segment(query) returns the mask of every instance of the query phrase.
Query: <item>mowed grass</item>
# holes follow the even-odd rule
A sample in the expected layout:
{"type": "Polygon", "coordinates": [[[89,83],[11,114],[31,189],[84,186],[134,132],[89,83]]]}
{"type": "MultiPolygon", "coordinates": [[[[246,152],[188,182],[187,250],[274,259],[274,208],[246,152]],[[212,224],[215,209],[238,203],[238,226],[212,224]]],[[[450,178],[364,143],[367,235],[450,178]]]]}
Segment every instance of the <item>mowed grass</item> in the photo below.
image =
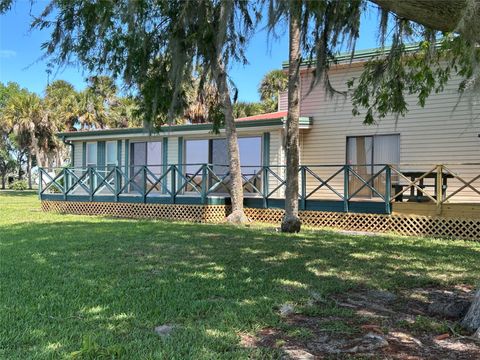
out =
{"type": "MultiPolygon", "coordinates": [[[[282,320],[278,313],[279,306],[288,303],[303,307],[308,303],[314,293],[327,299],[330,295],[362,287],[394,291],[400,289],[430,285],[473,284],[479,277],[480,243],[386,236],[355,236],[326,231],[306,231],[296,235],[284,235],[269,227],[238,228],[225,225],[204,225],[173,222],[128,220],[43,213],[35,193],[2,192],[0,199],[0,358],[11,359],[104,358],[147,359],[213,359],[278,358],[277,350],[244,348],[240,343],[240,334],[254,334],[264,327],[282,327],[282,320]],[[176,324],[178,328],[167,337],[161,337],[154,332],[155,327],[164,324],[176,324]]],[[[328,301],[314,309],[315,315],[330,314],[348,317],[352,315],[328,301]]]]}

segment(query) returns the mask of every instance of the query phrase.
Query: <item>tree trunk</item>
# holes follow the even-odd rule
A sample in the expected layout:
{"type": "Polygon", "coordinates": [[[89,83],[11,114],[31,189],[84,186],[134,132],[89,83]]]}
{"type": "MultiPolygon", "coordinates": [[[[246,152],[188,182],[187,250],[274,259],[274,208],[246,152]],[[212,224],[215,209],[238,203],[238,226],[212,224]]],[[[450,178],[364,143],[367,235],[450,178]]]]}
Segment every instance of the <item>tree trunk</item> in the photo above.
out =
{"type": "Polygon", "coordinates": [[[227,220],[232,223],[240,224],[248,221],[243,210],[243,184],[240,163],[239,149],[236,128],[233,113],[233,108],[230,96],[227,80],[227,75],[223,56],[225,41],[228,30],[228,24],[234,11],[234,2],[230,1],[220,1],[219,26],[215,46],[215,50],[212,55],[212,68],[219,96],[220,102],[224,116],[227,145],[227,153],[229,161],[230,181],[230,194],[232,206],[232,213],[228,216],[227,220]]]}
{"type": "Polygon", "coordinates": [[[2,174],[2,190],[5,190],[6,186],[6,173],[2,174]]]}
{"type": "Polygon", "coordinates": [[[288,113],[286,125],[286,138],[285,142],[286,148],[286,181],[285,204],[285,214],[281,226],[282,232],[299,232],[301,227],[301,222],[298,213],[298,192],[299,186],[298,179],[299,157],[299,122],[300,110],[299,95],[300,73],[301,54],[300,45],[300,7],[298,3],[292,0],[290,4],[289,33],[289,59],[288,82],[288,113]]]}
{"type": "Polygon", "coordinates": [[[31,191],[32,187],[32,176],[31,172],[32,164],[32,159],[31,154],[32,153],[28,152],[27,163],[27,169],[28,183],[28,187],[31,191]]]}
{"type": "Polygon", "coordinates": [[[462,326],[470,331],[476,331],[478,336],[480,336],[480,288],[476,293],[474,297],[473,301],[466,315],[461,323],[462,326]]]}
{"type": "Polygon", "coordinates": [[[224,65],[219,55],[217,59],[217,63],[214,67],[214,75],[219,94],[220,102],[225,120],[225,128],[227,144],[227,150],[229,162],[230,180],[230,192],[232,208],[232,213],[228,216],[227,221],[239,224],[248,222],[243,210],[243,185],[240,162],[239,149],[236,128],[233,115],[233,108],[229,92],[227,81],[227,75],[225,71],[224,65]]]}

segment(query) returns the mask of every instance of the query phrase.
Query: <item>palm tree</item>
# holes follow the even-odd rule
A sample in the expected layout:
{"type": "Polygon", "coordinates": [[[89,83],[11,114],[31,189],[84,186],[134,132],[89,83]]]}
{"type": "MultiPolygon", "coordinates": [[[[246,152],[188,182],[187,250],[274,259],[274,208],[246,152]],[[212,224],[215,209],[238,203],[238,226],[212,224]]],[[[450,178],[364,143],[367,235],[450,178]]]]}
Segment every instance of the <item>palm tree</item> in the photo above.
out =
{"type": "Polygon", "coordinates": [[[277,111],[278,105],[279,93],[287,90],[288,82],[288,77],[286,72],[282,70],[272,70],[265,75],[262,79],[259,88],[260,98],[264,105],[266,112],[272,112],[277,111]]]}
{"type": "Polygon", "coordinates": [[[43,109],[41,99],[35,94],[23,91],[10,98],[3,111],[3,117],[9,127],[13,129],[16,142],[19,148],[27,151],[27,165],[28,185],[31,190],[32,186],[31,169],[32,165],[32,156],[37,156],[37,159],[41,157],[39,143],[36,132],[36,125],[42,120],[43,114],[43,109]]]}
{"type": "Polygon", "coordinates": [[[46,110],[48,111],[50,120],[55,122],[57,128],[61,131],[68,130],[70,131],[75,130],[75,126],[78,122],[79,108],[79,96],[72,84],[63,80],[56,80],[46,87],[44,101],[46,110]]]}
{"type": "Polygon", "coordinates": [[[299,184],[298,180],[299,152],[298,142],[299,134],[299,99],[300,67],[302,60],[302,51],[308,55],[310,62],[315,64],[315,70],[311,86],[312,87],[323,79],[327,92],[332,93],[333,89],[330,83],[327,71],[333,59],[334,52],[346,42],[348,49],[353,49],[355,41],[358,35],[361,12],[364,8],[364,0],[336,1],[321,0],[317,1],[297,0],[284,1],[280,0],[266,0],[269,4],[268,25],[269,31],[274,32],[276,27],[283,19],[287,19],[289,24],[289,58],[288,81],[288,113],[286,127],[286,149],[287,165],[285,203],[285,215],[282,221],[282,232],[299,232],[301,224],[298,213],[298,206],[299,184]]]}
{"type": "Polygon", "coordinates": [[[231,222],[242,223],[248,221],[243,210],[243,183],[241,171],[237,133],[233,113],[233,106],[227,69],[230,59],[245,61],[243,49],[254,26],[251,4],[240,0],[220,1],[203,0],[194,2],[184,1],[177,2],[176,14],[181,18],[176,18],[170,33],[169,46],[171,57],[176,60],[172,65],[172,72],[176,77],[174,82],[173,105],[181,91],[182,85],[192,72],[194,65],[199,65],[202,69],[200,84],[205,85],[210,77],[218,90],[218,100],[223,118],[227,142],[227,151],[229,160],[230,188],[230,194],[232,205],[232,212],[227,219],[231,222]]]}

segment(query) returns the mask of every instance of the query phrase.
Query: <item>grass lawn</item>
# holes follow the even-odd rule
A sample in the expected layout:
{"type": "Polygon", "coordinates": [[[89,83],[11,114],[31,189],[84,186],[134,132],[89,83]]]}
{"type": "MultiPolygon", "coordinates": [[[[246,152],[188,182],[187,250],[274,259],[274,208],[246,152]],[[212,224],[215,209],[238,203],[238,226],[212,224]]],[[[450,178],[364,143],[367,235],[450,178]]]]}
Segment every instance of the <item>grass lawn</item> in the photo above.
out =
{"type": "MultiPolygon", "coordinates": [[[[246,347],[241,344],[241,334],[253,335],[265,328],[287,329],[294,336],[310,336],[305,331],[285,322],[277,310],[284,303],[292,304],[301,312],[319,317],[333,315],[337,320],[331,331],[356,315],[350,309],[339,307],[335,301],[311,302],[312,295],[325,299],[361,288],[386,290],[396,292],[411,288],[445,286],[459,284],[474,285],[480,275],[480,243],[385,236],[357,236],[325,231],[306,231],[298,235],[284,235],[269,227],[238,228],[224,225],[209,225],[156,221],[123,220],[107,218],[43,213],[35,193],[0,192],[0,359],[104,358],[149,359],[197,359],[278,358],[280,349],[270,347],[246,347]],[[167,337],[158,336],[153,329],[161,324],[176,324],[177,328],[167,337]]],[[[351,323],[352,331],[359,330],[351,323]]]]}

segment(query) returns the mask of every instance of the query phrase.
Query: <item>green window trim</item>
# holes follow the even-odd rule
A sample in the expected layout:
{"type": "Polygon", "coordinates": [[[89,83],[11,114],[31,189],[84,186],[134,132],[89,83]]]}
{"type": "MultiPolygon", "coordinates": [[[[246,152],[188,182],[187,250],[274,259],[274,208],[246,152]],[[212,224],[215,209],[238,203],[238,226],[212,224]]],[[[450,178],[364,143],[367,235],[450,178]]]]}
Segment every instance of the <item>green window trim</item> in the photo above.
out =
{"type": "Polygon", "coordinates": [[[117,143],[117,166],[121,167],[122,165],[122,140],[118,140],[117,143]]]}
{"type": "MultiPolygon", "coordinates": [[[[184,154],[183,156],[184,150],[184,141],[183,137],[178,137],[178,164],[177,162],[179,172],[182,174],[183,172],[183,168],[184,154]]],[[[181,186],[182,182],[181,178],[182,177],[178,176],[178,182],[177,186],[178,188],[181,186]]]]}
{"type": "Polygon", "coordinates": [[[97,168],[101,170],[102,170],[105,168],[106,162],[106,150],[105,141],[98,141],[97,144],[97,168]]]}
{"type": "MultiPolygon", "coordinates": [[[[168,166],[168,137],[163,137],[162,142],[162,173],[165,174],[167,170],[168,166]]],[[[167,178],[166,176],[163,180],[163,183],[166,188],[167,186],[167,178]]],[[[163,188],[162,193],[166,193],[165,188],[164,190],[163,188]]]]}
{"type": "Polygon", "coordinates": [[[75,166],[75,143],[70,143],[71,150],[70,155],[71,159],[71,163],[70,167],[74,168],[75,166]]]}
{"type": "Polygon", "coordinates": [[[127,179],[129,176],[129,165],[130,167],[129,159],[130,147],[130,143],[128,139],[126,140],[125,141],[125,172],[127,179]]]}
{"type": "MultiPolygon", "coordinates": [[[[270,166],[270,134],[269,132],[265,132],[264,134],[263,132],[263,160],[262,158],[263,163],[263,167],[270,166]]],[[[269,180],[268,171],[267,173],[265,169],[264,172],[263,180],[264,193],[268,193],[269,191],[269,185],[268,178],[269,180]]]]}
{"type": "Polygon", "coordinates": [[[84,140],[84,142],[82,142],[82,168],[85,169],[86,167],[86,150],[87,144],[84,140]]]}

